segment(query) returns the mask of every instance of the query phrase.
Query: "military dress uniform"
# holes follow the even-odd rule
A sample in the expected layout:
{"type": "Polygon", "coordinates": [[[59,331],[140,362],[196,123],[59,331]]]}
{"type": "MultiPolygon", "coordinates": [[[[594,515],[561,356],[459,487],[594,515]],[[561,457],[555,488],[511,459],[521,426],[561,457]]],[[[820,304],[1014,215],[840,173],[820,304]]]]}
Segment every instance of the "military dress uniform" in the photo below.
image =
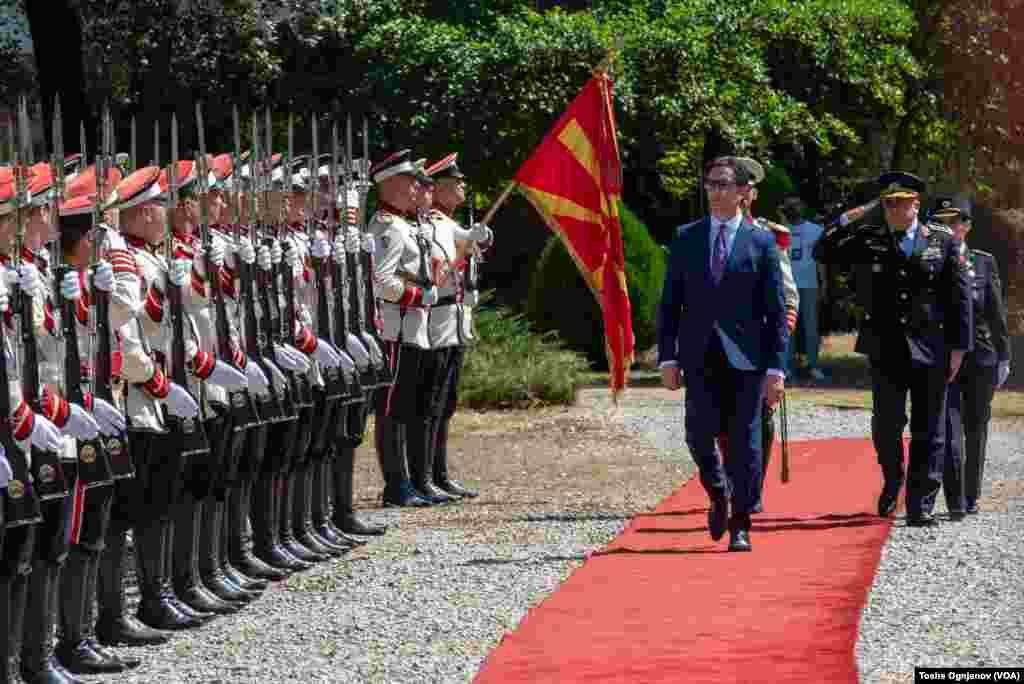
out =
{"type": "MultiPolygon", "coordinates": [[[[368,226],[376,244],[374,255],[374,294],[378,300],[381,319],[381,337],[385,343],[385,354],[395,382],[375,399],[375,441],[385,479],[384,501],[386,505],[421,506],[430,503],[419,496],[410,478],[406,458],[407,449],[411,449],[414,459],[426,449],[425,421],[430,412],[431,390],[423,386],[423,380],[431,377],[432,361],[429,328],[430,306],[437,291],[432,282],[431,266],[432,249],[421,234],[415,210],[406,212],[382,202],[368,226]]],[[[410,158],[408,149],[381,160],[371,168],[371,178],[378,183],[396,175],[417,176],[418,170],[410,158]]]]}
{"type": "MultiPolygon", "coordinates": [[[[872,377],[872,437],[884,480],[878,511],[883,517],[892,513],[904,480],[903,431],[907,423],[906,404],[908,392],[912,401],[909,471],[907,478],[907,503],[908,525],[935,525],[931,513],[942,475],[945,452],[945,397],[951,350],[969,350],[973,343],[970,330],[971,302],[967,275],[960,262],[960,248],[948,228],[915,221],[905,235],[899,235],[881,218],[866,221],[863,225],[832,222],[815,248],[814,256],[820,263],[853,265],[859,301],[866,310],[854,350],[869,357],[872,377]]],[[[925,189],[925,182],[909,174],[893,173],[879,177],[882,199],[917,199],[925,189]]]]}
{"type": "MultiPolygon", "coordinates": [[[[970,285],[973,304],[974,349],[965,356],[958,375],[948,388],[946,430],[947,457],[944,471],[943,486],[948,510],[952,519],[977,512],[977,502],[981,492],[991,406],[995,390],[1001,383],[999,375],[1001,367],[1009,370],[1010,350],[1007,318],[998,266],[992,254],[981,250],[967,248],[964,242],[963,257],[970,285]]],[[[936,218],[952,218],[969,222],[971,218],[970,202],[956,198],[940,198],[932,215],[936,218]]]]}

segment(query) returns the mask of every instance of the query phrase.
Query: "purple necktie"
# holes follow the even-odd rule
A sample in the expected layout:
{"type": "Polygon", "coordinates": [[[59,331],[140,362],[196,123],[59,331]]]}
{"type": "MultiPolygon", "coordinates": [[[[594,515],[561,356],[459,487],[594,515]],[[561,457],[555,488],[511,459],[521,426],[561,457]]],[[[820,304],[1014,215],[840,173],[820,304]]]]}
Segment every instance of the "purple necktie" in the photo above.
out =
{"type": "Polygon", "coordinates": [[[724,273],[726,262],[726,253],[727,249],[725,235],[726,224],[720,224],[712,258],[711,269],[713,280],[716,286],[719,284],[724,273]]]}

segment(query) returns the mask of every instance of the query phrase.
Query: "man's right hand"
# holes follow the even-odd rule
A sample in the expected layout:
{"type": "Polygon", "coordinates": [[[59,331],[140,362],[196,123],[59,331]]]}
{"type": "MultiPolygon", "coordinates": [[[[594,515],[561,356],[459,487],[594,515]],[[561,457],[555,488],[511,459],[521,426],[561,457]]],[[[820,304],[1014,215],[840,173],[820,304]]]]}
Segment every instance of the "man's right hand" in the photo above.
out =
{"type": "Polygon", "coordinates": [[[676,366],[669,366],[661,369],[662,385],[667,389],[673,391],[678,390],[682,387],[681,378],[681,370],[676,366]]]}

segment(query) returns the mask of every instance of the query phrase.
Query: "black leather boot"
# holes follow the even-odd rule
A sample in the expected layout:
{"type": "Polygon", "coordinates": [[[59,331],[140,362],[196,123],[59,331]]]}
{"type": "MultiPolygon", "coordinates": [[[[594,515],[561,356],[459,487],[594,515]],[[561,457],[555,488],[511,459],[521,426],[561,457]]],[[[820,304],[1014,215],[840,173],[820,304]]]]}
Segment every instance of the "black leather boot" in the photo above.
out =
{"type": "Polygon", "coordinates": [[[86,604],[91,598],[87,589],[90,579],[89,569],[91,556],[96,555],[76,546],[71,548],[61,576],[61,591],[60,632],[56,655],[61,664],[71,672],[78,674],[120,673],[126,669],[125,665],[118,659],[109,658],[94,649],[86,638],[86,604]]]}
{"type": "Polygon", "coordinates": [[[388,417],[376,416],[374,433],[375,443],[385,479],[385,487],[382,497],[385,506],[394,507],[424,507],[432,504],[418,496],[409,477],[406,455],[406,426],[388,417]]]}
{"type": "Polygon", "coordinates": [[[225,495],[225,500],[213,499],[209,502],[218,507],[221,530],[218,549],[219,555],[218,562],[226,578],[231,582],[246,591],[261,593],[269,586],[269,582],[264,579],[254,578],[247,575],[234,566],[230,561],[230,522],[228,518],[228,502],[225,495]]]}
{"type": "Polygon", "coordinates": [[[288,577],[287,573],[264,562],[253,554],[253,532],[249,517],[251,505],[253,482],[248,480],[235,485],[230,491],[227,512],[229,531],[228,539],[229,557],[231,563],[247,576],[272,581],[279,581],[288,577]]]}
{"type": "Polygon", "coordinates": [[[56,618],[58,586],[60,567],[57,563],[46,560],[35,560],[31,575],[21,651],[20,673],[25,684],[59,684],[82,683],[68,673],[57,661],[53,652],[53,641],[56,618]]]}
{"type": "Polygon", "coordinates": [[[10,668],[13,680],[20,668],[21,650],[24,638],[33,563],[29,556],[13,579],[11,587],[11,619],[10,668]]]}
{"type": "MultiPolygon", "coordinates": [[[[13,674],[11,666],[13,658],[13,644],[16,640],[10,629],[11,621],[11,605],[12,577],[5,575],[0,575],[0,626],[6,627],[0,630],[0,684],[8,684],[13,681],[13,674]]],[[[0,520],[0,525],[4,524],[0,520]]],[[[1,536],[4,531],[0,531],[1,536]]]]}
{"type": "Polygon", "coordinates": [[[199,561],[199,568],[201,580],[205,587],[222,600],[228,601],[249,603],[258,598],[259,594],[247,591],[236,585],[226,577],[220,564],[220,538],[222,530],[222,512],[216,503],[211,497],[203,508],[199,561]]]}
{"type": "Polygon", "coordinates": [[[434,473],[434,450],[432,446],[431,418],[424,418],[406,423],[406,445],[410,470],[414,486],[420,497],[434,504],[443,504],[451,502],[455,499],[436,486],[433,481],[434,473]]]}
{"type": "Polygon", "coordinates": [[[309,569],[312,565],[296,558],[286,551],[279,541],[280,528],[279,518],[280,502],[279,481],[271,475],[263,475],[257,482],[253,494],[253,527],[255,545],[254,553],[258,558],[274,568],[294,572],[309,569]]]}
{"type": "Polygon", "coordinates": [[[182,602],[197,611],[222,615],[236,613],[242,606],[242,602],[225,601],[208,590],[200,579],[199,566],[199,555],[202,519],[202,512],[207,502],[194,499],[188,503],[187,508],[183,506],[176,519],[173,584],[176,593],[182,602]]]}
{"type": "MultiPolygon", "coordinates": [[[[174,571],[175,541],[177,537],[175,524],[173,516],[164,527],[164,546],[165,550],[164,561],[164,576],[167,580],[166,592],[168,600],[181,613],[202,623],[206,622],[216,617],[216,613],[198,610],[183,602],[176,592],[173,584],[174,571]]],[[[185,546],[193,556],[196,550],[189,541],[185,546]]],[[[172,506],[170,515],[174,515],[177,506],[172,506]]],[[[184,534],[190,534],[192,529],[187,529],[184,534]]]]}
{"type": "Polygon", "coordinates": [[[99,559],[97,594],[99,615],[95,628],[97,640],[104,645],[117,645],[138,646],[162,644],[169,640],[171,634],[149,627],[127,612],[126,601],[126,586],[124,580],[124,564],[126,528],[113,521],[106,537],[106,546],[99,559]]]}
{"type": "Polygon", "coordinates": [[[448,433],[451,416],[444,416],[433,419],[431,445],[434,452],[433,463],[434,481],[438,487],[449,494],[462,498],[475,498],[479,496],[479,492],[467,488],[457,481],[450,478],[448,467],[448,433]]]}
{"type": "Polygon", "coordinates": [[[336,526],[346,533],[370,536],[375,535],[383,535],[386,531],[386,526],[369,524],[362,521],[355,515],[353,503],[354,465],[355,449],[351,447],[339,448],[332,470],[334,485],[333,489],[335,498],[334,502],[333,519],[336,526]]]}
{"type": "Polygon", "coordinates": [[[133,669],[141,665],[141,660],[135,657],[117,653],[112,649],[104,646],[98,642],[95,632],[96,608],[96,597],[99,579],[100,553],[90,552],[88,556],[87,570],[88,574],[83,615],[83,634],[85,642],[90,648],[102,657],[108,660],[118,662],[126,669],[133,669]]]}
{"type": "Polygon", "coordinates": [[[350,549],[332,545],[320,537],[313,528],[312,520],[313,492],[312,482],[313,474],[313,464],[311,460],[307,460],[294,474],[294,485],[295,489],[292,516],[293,532],[296,539],[302,546],[317,554],[327,557],[339,557],[350,549]]]}
{"type": "Polygon", "coordinates": [[[330,559],[329,555],[317,553],[303,545],[296,539],[293,528],[293,517],[297,492],[297,484],[296,475],[294,471],[283,477],[283,495],[281,503],[280,533],[281,545],[292,555],[299,559],[309,563],[321,562],[330,559]]]}
{"type": "Polygon", "coordinates": [[[334,546],[342,549],[349,550],[365,543],[347,535],[335,525],[332,519],[333,513],[332,492],[333,484],[333,463],[335,458],[332,450],[321,462],[314,464],[313,473],[313,525],[320,537],[334,546]]]}
{"type": "Polygon", "coordinates": [[[171,597],[170,586],[170,578],[166,575],[167,563],[167,555],[165,530],[168,524],[166,521],[151,521],[149,524],[135,528],[133,539],[138,573],[138,580],[141,597],[137,611],[137,617],[145,624],[157,629],[176,631],[200,626],[201,622],[179,611],[171,597]]]}

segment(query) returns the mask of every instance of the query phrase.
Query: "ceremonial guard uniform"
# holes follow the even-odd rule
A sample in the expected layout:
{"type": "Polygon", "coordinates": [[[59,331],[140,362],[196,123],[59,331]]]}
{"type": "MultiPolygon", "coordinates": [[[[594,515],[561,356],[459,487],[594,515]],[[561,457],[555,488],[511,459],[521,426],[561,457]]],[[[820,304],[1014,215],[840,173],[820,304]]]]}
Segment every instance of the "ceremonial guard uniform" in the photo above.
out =
{"type": "Polygon", "coordinates": [[[925,191],[925,182],[907,173],[889,173],[879,178],[885,215],[858,227],[842,218],[830,225],[815,248],[814,257],[821,263],[853,265],[859,300],[865,311],[855,349],[871,360],[873,413],[872,436],[884,480],[878,508],[881,517],[893,513],[904,478],[903,431],[907,423],[906,402],[909,391],[912,405],[909,474],[907,484],[907,521],[912,526],[934,525],[936,521],[931,513],[942,475],[945,452],[945,395],[951,361],[973,346],[970,324],[971,304],[967,274],[960,261],[960,246],[946,227],[918,222],[919,195],[925,191]],[[897,233],[889,222],[903,223],[908,230],[897,233]]]}
{"type": "Polygon", "coordinates": [[[447,454],[449,424],[457,406],[458,387],[467,349],[476,339],[472,324],[472,308],[478,298],[475,262],[478,252],[493,243],[493,232],[484,224],[476,224],[465,230],[452,216],[459,205],[447,206],[441,199],[465,201],[465,177],[457,163],[457,153],[452,153],[429,167],[426,172],[438,185],[434,197],[434,208],[430,214],[434,241],[443,258],[439,265],[439,299],[432,310],[430,324],[432,342],[445,354],[440,395],[432,419],[430,443],[433,481],[444,493],[457,498],[473,498],[479,495],[450,477],[447,454]]]}
{"type": "Polygon", "coordinates": [[[430,367],[429,319],[431,306],[437,299],[437,289],[432,282],[431,265],[432,250],[418,227],[415,200],[418,170],[409,157],[411,151],[405,150],[389,156],[372,167],[369,174],[380,189],[379,209],[367,227],[375,240],[374,291],[379,302],[381,321],[381,337],[385,342],[385,354],[394,377],[394,383],[387,392],[376,397],[375,441],[385,479],[384,501],[386,505],[421,506],[430,503],[419,496],[410,480],[406,462],[406,448],[422,454],[425,445],[424,422],[429,413],[430,392],[426,392],[422,382],[430,367]],[[393,206],[392,200],[402,202],[402,206],[393,206]]]}
{"type": "MultiPolygon", "coordinates": [[[[956,379],[948,386],[946,432],[947,455],[943,483],[947,506],[952,520],[960,519],[966,514],[977,513],[977,501],[980,496],[992,402],[995,390],[1004,383],[1009,374],[1010,352],[1007,316],[997,263],[992,254],[981,250],[968,249],[964,241],[963,253],[973,304],[972,320],[974,349],[965,356],[956,379]]],[[[967,234],[971,222],[971,206],[967,200],[960,198],[939,198],[931,216],[967,234]]]]}

